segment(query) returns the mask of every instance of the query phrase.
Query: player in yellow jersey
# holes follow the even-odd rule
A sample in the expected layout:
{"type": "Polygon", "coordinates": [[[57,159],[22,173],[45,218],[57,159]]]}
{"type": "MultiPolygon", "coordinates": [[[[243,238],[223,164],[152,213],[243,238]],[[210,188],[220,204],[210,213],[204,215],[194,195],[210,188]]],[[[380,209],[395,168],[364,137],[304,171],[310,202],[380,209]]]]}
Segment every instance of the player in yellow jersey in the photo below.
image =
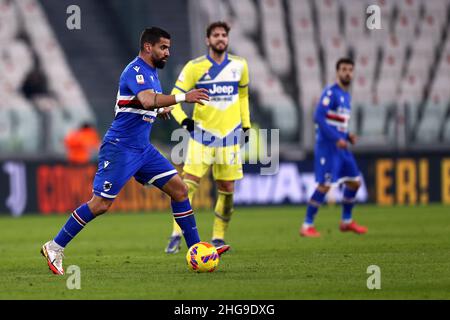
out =
{"type": "MultiPolygon", "coordinates": [[[[205,105],[195,104],[192,119],[188,117],[182,108],[181,104],[176,105],[171,112],[177,122],[191,133],[189,141],[187,155],[183,169],[184,181],[188,187],[188,197],[192,201],[201,179],[208,171],[211,166],[218,193],[214,211],[215,215],[212,238],[212,244],[217,247],[225,244],[225,234],[233,212],[234,181],[243,178],[242,164],[240,157],[240,141],[247,141],[250,127],[251,128],[248,95],[249,74],[246,59],[227,53],[230,28],[227,23],[219,21],[208,25],[206,32],[206,43],[208,47],[208,54],[188,62],[181,72],[172,91],[172,95],[185,93],[194,88],[206,88],[209,92],[210,101],[205,101],[205,105]]],[[[174,221],[172,234],[165,252],[170,253],[175,253],[179,251],[181,243],[181,230],[174,221]]]]}

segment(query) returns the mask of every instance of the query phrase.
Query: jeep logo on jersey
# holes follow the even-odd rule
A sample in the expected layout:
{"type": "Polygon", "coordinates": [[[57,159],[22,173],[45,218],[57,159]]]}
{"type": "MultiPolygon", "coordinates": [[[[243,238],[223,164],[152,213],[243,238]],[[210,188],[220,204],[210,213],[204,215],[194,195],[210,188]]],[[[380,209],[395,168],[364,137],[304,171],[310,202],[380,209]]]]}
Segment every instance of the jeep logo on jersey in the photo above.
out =
{"type": "Polygon", "coordinates": [[[209,93],[213,95],[216,94],[223,94],[230,95],[234,93],[234,86],[228,85],[224,85],[220,86],[220,85],[213,84],[212,88],[210,90],[209,88],[209,93]]]}

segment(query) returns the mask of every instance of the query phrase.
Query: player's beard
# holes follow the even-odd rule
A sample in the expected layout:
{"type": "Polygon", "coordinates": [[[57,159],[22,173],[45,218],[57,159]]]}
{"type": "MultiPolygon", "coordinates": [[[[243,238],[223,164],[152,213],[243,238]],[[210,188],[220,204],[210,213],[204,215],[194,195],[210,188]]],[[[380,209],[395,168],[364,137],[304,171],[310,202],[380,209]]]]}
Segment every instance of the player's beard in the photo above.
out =
{"type": "Polygon", "coordinates": [[[220,49],[216,46],[218,45],[211,45],[211,48],[216,54],[221,55],[225,52],[226,52],[228,48],[228,44],[227,46],[226,44],[222,42],[224,44],[224,48],[222,49],[220,49]]]}
{"type": "Polygon", "coordinates": [[[166,63],[167,62],[163,61],[163,59],[159,59],[161,60],[154,60],[154,64],[156,68],[161,69],[163,69],[166,63]]]}
{"type": "Polygon", "coordinates": [[[352,79],[349,77],[345,77],[347,78],[340,78],[341,83],[345,86],[350,86],[351,84],[352,79]]]}

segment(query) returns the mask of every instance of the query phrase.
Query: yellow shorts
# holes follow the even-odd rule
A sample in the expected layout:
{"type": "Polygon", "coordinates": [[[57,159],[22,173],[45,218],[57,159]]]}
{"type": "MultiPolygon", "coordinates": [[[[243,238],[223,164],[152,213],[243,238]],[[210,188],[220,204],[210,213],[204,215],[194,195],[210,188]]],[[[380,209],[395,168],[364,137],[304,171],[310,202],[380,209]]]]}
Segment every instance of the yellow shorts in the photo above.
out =
{"type": "Polygon", "coordinates": [[[192,139],[189,139],[187,155],[183,169],[184,172],[200,178],[206,174],[211,164],[213,168],[212,171],[214,180],[219,180],[232,181],[242,179],[243,175],[242,164],[239,145],[234,145],[223,147],[208,147],[192,139]]]}

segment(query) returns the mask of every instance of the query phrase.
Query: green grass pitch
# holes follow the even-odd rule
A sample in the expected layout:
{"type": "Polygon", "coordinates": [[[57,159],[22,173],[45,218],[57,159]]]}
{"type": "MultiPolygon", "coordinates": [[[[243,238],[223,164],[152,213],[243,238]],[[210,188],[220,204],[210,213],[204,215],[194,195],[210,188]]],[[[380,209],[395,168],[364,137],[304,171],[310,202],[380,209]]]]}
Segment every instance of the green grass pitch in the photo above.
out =
{"type": "MultiPolygon", "coordinates": [[[[323,237],[319,239],[299,238],[298,229],[306,207],[237,208],[227,236],[233,250],[223,256],[216,272],[209,274],[197,274],[188,271],[185,260],[186,247],[183,242],[182,252],[176,255],[168,255],[163,252],[171,227],[170,213],[137,213],[107,214],[91,222],[65,250],[64,266],[77,265],[81,271],[81,290],[69,290],[65,284],[70,275],[60,276],[52,275],[39,251],[41,245],[54,236],[68,216],[48,216],[29,215],[19,218],[3,216],[0,221],[0,299],[304,299],[450,299],[450,207],[432,205],[419,207],[392,207],[358,206],[354,209],[357,222],[369,226],[369,233],[363,236],[339,232],[340,206],[326,206],[319,212],[316,225],[323,237]],[[371,265],[378,265],[381,271],[381,290],[367,289],[367,268],[371,265]]],[[[197,212],[196,217],[202,240],[210,241],[213,217],[210,212],[197,212]]]]}

